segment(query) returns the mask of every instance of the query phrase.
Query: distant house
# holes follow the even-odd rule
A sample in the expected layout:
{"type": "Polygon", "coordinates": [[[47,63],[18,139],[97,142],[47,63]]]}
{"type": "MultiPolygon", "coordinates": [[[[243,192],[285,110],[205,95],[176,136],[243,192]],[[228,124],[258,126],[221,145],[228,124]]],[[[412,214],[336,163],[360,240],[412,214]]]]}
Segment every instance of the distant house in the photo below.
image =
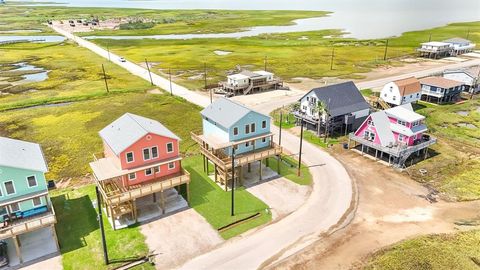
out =
{"type": "MultiPolygon", "coordinates": [[[[190,178],[188,173],[182,169],[179,148],[180,138],[157,121],[130,113],[126,113],[103,129],[98,133],[102,139],[104,148],[103,158],[97,159],[90,163],[97,185],[102,192],[103,198],[106,205],[107,214],[111,220],[114,229],[123,227],[138,220],[138,212],[135,201],[152,195],[154,203],[158,192],[160,199],[160,212],[165,214],[166,210],[164,192],[184,184],[187,189],[187,201],[190,178]]],[[[180,196],[175,199],[181,200],[180,196]]]]}
{"type": "Polygon", "coordinates": [[[247,70],[244,70],[239,73],[227,76],[227,82],[221,82],[222,89],[228,93],[235,95],[239,93],[243,94],[247,94],[270,89],[276,89],[283,85],[282,81],[274,76],[274,74],[266,71],[256,71],[252,72],[247,70]]]}
{"type": "Polygon", "coordinates": [[[471,67],[462,69],[448,69],[443,72],[443,77],[450,80],[458,81],[463,83],[464,87],[463,91],[471,93],[476,93],[480,91],[479,82],[480,84],[480,66],[471,67]]]}
{"type": "Polygon", "coordinates": [[[450,55],[454,56],[470,52],[474,49],[476,45],[469,40],[461,38],[453,38],[445,40],[442,42],[450,44],[451,50],[450,55]]]}
{"type": "Polygon", "coordinates": [[[433,58],[439,58],[443,57],[450,56],[451,49],[451,45],[450,43],[433,41],[429,42],[421,43],[421,47],[416,50],[420,53],[421,58],[422,57],[433,58]]]}
{"type": "Polygon", "coordinates": [[[420,154],[422,150],[427,154],[427,148],[437,140],[424,133],[428,130],[424,123],[425,117],[413,111],[411,104],[405,104],[385,110],[372,113],[355,132],[350,134],[349,139],[355,141],[355,147],[359,142],[362,154],[365,152],[370,153],[374,153],[376,159],[378,158],[383,159],[385,153],[389,164],[398,167],[403,167],[407,159],[413,154],[420,154]]]}
{"type": "Polygon", "coordinates": [[[47,165],[40,144],[0,137],[0,222],[4,223],[0,231],[0,240],[7,240],[8,249],[12,250],[12,254],[16,254],[15,260],[9,255],[12,266],[18,263],[22,263],[23,259],[30,260],[58,251],[58,243],[56,238],[55,225],[56,221],[55,212],[49,196],[47,184],[44,174],[48,171],[47,165]],[[42,238],[42,249],[39,251],[32,247],[32,243],[27,243],[27,237],[22,235],[29,233],[28,242],[33,238],[42,238]],[[28,257],[22,255],[28,253],[28,257]]]}
{"type": "MultiPolygon", "coordinates": [[[[227,98],[220,98],[201,111],[201,115],[203,120],[203,134],[199,135],[192,133],[192,138],[200,145],[205,162],[212,161],[215,165],[215,180],[220,182],[224,185],[230,180],[228,176],[232,170],[231,161],[232,150],[235,149],[236,163],[236,169],[246,165],[250,168],[250,163],[267,159],[281,154],[281,148],[273,142],[273,134],[270,130],[270,117],[255,111],[227,98]]],[[[240,182],[242,177],[238,175],[240,182]]]]}
{"type": "Polygon", "coordinates": [[[422,88],[422,100],[430,102],[438,103],[455,102],[459,98],[463,88],[463,83],[461,82],[443,78],[444,77],[428,77],[420,79],[420,83],[422,88]]]}
{"type": "Polygon", "coordinates": [[[299,110],[294,112],[298,124],[302,119],[307,123],[307,127],[317,130],[320,122],[320,128],[326,130],[328,120],[328,131],[331,133],[336,130],[342,130],[345,132],[356,129],[370,113],[370,107],[353,82],[348,82],[322,87],[312,89],[299,100],[300,104],[299,110]],[[319,102],[323,102],[327,108],[327,115],[321,115],[319,120],[319,114],[317,108],[319,102]]]}
{"type": "Polygon", "coordinates": [[[379,98],[390,104],[396,106],[415,102],[421,99],[421,86],[419,80],[414,77],[398,80],[386,84],[382,89],[379,98]]]}

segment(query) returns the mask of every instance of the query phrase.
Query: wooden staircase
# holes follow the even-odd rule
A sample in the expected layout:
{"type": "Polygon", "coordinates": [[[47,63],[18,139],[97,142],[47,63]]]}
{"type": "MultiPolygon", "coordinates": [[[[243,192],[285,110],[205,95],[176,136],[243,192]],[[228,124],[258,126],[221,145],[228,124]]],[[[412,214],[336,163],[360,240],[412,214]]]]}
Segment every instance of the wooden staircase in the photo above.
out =
{"type": "Polygon", "coordinates": [[[243,91],[243,94],[246,95],[253,89],[253,83],[250,83],[248,87],[243,91]]]}
{"type": "Polygon", "coordinates": [[[386,102],[380,98],[377,99],[377,104],[384,110],[391,108],[391,106],[386,102]]]}

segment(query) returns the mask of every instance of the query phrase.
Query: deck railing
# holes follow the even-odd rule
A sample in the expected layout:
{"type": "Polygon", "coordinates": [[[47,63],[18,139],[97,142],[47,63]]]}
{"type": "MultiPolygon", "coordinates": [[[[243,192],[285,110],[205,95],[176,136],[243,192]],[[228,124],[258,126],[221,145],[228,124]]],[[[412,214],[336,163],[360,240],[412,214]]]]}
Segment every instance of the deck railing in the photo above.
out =
{"type": "Polygon", "coordinates": [[[411,146],[407,146],[406,144],[398,144],[391,147],[383,146],[372,142],[362,137],[356,136],[352,133],[349,134],[349,139],[361,143],[361,144],[394,156],[398,157],[416,152],[417,151],[425,148],[436,143],[437,139],[431,136],[428,140],[423,140],[416,144],[411,146]]]}
{"type": "Polygon", "coordinates": [[[27,218],[14,221],[12,224],[0,229],[0,240],[13,237],[13,236],[18,235],[38,229],[51,225],[56,223],[56,219],[55,214],[53,207],[49,207],[50,211],[48,212],[27,218]]]}

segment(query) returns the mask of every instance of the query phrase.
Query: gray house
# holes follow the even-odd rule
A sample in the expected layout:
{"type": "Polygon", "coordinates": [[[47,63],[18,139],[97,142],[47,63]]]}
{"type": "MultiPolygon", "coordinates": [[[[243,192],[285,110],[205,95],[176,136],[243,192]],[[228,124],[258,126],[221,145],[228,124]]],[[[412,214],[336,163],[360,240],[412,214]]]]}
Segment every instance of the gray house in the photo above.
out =
{"type": "Polygon", "coordinates": [[[294,114],[299,125],[302,118],[307,124],[307,128],[317,130],[320,123],[320,129],[326,130],[328,125],[329,134],[335,131],[344,133],[357,129],[370,113],[370,107],[361,94],[359,90],[352,81],[313,89],[299,99],[300,107],[294,114]],[[318,115],[318,104],[321,100],[326,106],[327,114],[318,115]]]}

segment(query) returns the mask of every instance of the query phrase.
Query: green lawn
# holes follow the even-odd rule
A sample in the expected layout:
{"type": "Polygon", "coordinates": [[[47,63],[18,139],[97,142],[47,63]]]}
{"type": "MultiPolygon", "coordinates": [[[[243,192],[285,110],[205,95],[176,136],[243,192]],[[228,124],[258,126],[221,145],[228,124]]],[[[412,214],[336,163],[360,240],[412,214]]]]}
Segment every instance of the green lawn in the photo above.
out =
{"type": "Polygon", "coordinates": [[[472,270],[479,269],[480,259],[480,230],[461,232],[454,234],[445,234],[424,236],[401,242],[377,253],[370,259],[365,268],[369,270],[424,270],[441,270],[445,269],[472,270]]]}
{"type": "MultiPolygon", "coordinates": [[[[313,180],[308,168],[303,163],[301,167],[300,176],[297,175],[298,169],[298,161],[290,157],[286,156],[282,156],[280,163],[280,175],[288,179],[297,184],[302,185],[310,185],[313,180]]],[[[271,157],[269,159],[269,168],[276,172],[278,168],[277,158],[271,157]]]]}
{"type": "Polygon", "coordinates": [[[282,129],[289,129],[295,127],[295,118],[293,114],[292,115],[290,106],[286,106],[288,107],[284,107],[276,109],[270,113],[270,116],[274,119],[273,123],[274,125],[279,127],[280,125],[280,113],[282,113],[282,129]]]}
{"type": "Polygon", "coordinates": [[[0,65],[24,62],[49,70],[48,79],[42,82],[24,84],[5,90],[10,95],[0,95],[0,111],[17,108],[39,105],[83,100],[106,97],[107,93],[102,71],[102,64],[104,64],[108,80],[110,94],[114,94],[130,92],[143,92],[153,88],[149,83],[132,75],[125,70],[111,63],[88,50],[77,46],[70,42],[63,43],[50,43],[46,44],[30,43],[0,46],[0,65]]]}
{"type": "MultiPolygon", "coordinates": [[[[51,196],[55,209],[58,222],[56,228],[62,255],[62,262],[64,269],[68,270],[73,269],[110,269],[122,263],[113,263],[107,267],[103,263],[103,251],[101,241],[101,236],[99,226],[97,219],[97,210],[93,205],[92,201],[96,201],[96,198],[94,185],[90,185],[77,189],[65,189],[52,192],[51,196]]],[[[104,215],[104,223],[109,259],[113,262],[139,256],[144,256],[148,254],[148,248],[145,243],[145,239],[138,227],[132,227],[114,231],[104,215]]],[[[154,269],[154,267],[148,264],[144,264],[138,269],[154,269]]]]}
{"type": "Polygon", "coordinates": [[[202,157],[199,155],[187,158],[182,162],[183,167],[190,172],[192,180],[190,186],[190,205],[199,213],[216,229],[223,227],[241,219],[258,213],[262,214],[256,218],[227,230],[220,233],[223,238],[228,239],[256,227],[271,221],[271,215],[266,204],[247,191],[242,187],[235,189],[235,216],[231,217],[231,192],[226,192],[221,188],[203,172],[202,157]]]}
{"type": "Polygon", "coordinates": [[[197,151],[190,137],[190,131],[201,131],[200,108],[179,98],[168,95],[141,94],[131,93],[113,95],[106,98],[77,102],[66,106],[33,108],[3,112],[0,115],[0,135],[35,142],[41,144],[49,165],[48,179],[73,178],[75,182],[91,171],[88,165],[93,159],[92,154],[103,152],[102,143],[98,133],[103,128],[125,113],[129,112],[156,119],[179,136],[182,140],[180,149],[183,153],[197,151]]]}
{"type": "Polygon", "coordinates": [[[480,198],[480,183],[478,175],[480,175],[480,99],[466,101],[464,104],[436,105],[421,102],[417,107],[417,112],[426,116],[426,123],[430,133],[438,138],[438,142],[432,147],[431,158],[420,162],[410,169],[410,173],[413,178],[421,182],[429,183],[447,195],[451,200],[474,200],[480,198]],[[418,170],[422,168],[429,172],[425,175],[421,175],[418,170]],[[473,125],[472,127],[458,126],[462,123],[467,123],[473,125]],[[457,112],[468,114],[462,115],[457,112]]]}

